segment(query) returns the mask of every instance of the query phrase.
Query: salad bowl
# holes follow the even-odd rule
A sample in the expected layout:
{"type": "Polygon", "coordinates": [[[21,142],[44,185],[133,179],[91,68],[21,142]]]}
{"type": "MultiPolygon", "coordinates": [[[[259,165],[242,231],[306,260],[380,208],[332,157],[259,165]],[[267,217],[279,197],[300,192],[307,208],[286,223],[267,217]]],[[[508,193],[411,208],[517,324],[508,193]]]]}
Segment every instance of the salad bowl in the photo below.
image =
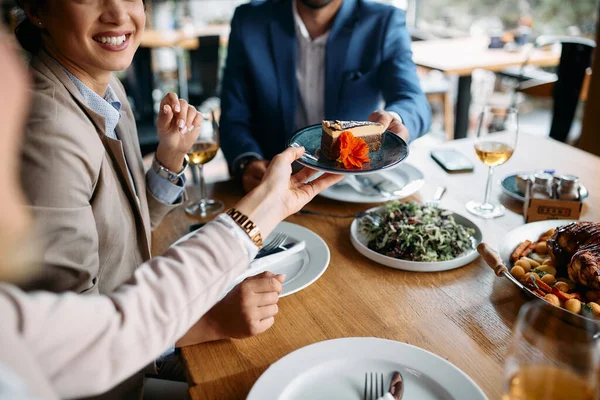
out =
{"type": "MultiPolygon", "coordinates": [[[[357,218],[352,222],[350,235],[353,246],[364,256],[382,265],[397,269],[418,272],[436,272],[450,270],[464,266],[474,261],[479,255],[476,249],[478,244],[482,242],[483,238],[482,233],[477,225],[467,218],[457,213],[449,212],[449,216],[453,218],[456,224],[461,225],[466,228],[471,229],[473,233],[469,237],[470,245],[465,247],[465,251],[455,257],[441,261],[414,261],[392,257],[380,253],[369,248],[369,241],[368,236],[361,228],[361,217],[357,218]]],[[[384,206],[380,206],[367,210],[366,214],[381,211],[384,206]]]]}

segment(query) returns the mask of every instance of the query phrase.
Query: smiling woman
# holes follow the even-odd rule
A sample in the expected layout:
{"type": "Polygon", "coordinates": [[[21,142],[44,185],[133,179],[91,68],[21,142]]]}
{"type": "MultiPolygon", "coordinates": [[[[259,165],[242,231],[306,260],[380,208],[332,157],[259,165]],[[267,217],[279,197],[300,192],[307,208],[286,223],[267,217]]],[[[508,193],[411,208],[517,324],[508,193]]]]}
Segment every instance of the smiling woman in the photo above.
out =
{"type": "Polygon", "coordinates": [[[24,11],[25,16],[14,32],[22,46],[31,53],[36,53],[42,48],[65,68],[77,76],[82,75],[81,80],[93,89],[100,89],[102,85],[93,81],[99,79],[106,82],[112,71],[123,70],[129,66],[139,45],[146,21],[144,0],[128,1],[116,1],[111,7],[107,7],[104,2],[76,2],[65,0],[19,0],[18,2],[24,11]]]}
{"type": "MultiPolygon", "coordinates": [[[[31,284],[30,289],[44,289],[56,292],[72,291],[83,294],[108,294],[130,279],[139,266],[150,259],[152,230],[168,212],[182,205],[184,198],[186,155],[198,136],[203,118],[189,103],[171,92],[162,100],[156,125],[159,144],[150,170],[144,170],[134,116],[123,87],[113,73],[129,67],[141,40],[146,20],[143,0],[20,0],[24,18],[15,32],[22,46],[31,53],[30,70],[32,77],[32,108],[28,118],[21,157],[21,182],[38,227],[38,242],[43,253],[41,278],[31,284]]],[[[267,297],[246,289],[270,281],[267,275],[238,285],[245,290],[235,290],[206,314],[186,335],[178,337],[180,345],[232,337],[246,337],[265,331],[274,321],[278,293],[270,290],[267,297]]],[[[148,371],[167,379],[185,380],[173,343],[148,371]]],[[[111,399],[133,396],[139,392],[144,376],[140,373],[104,396],[111,399]]]]}

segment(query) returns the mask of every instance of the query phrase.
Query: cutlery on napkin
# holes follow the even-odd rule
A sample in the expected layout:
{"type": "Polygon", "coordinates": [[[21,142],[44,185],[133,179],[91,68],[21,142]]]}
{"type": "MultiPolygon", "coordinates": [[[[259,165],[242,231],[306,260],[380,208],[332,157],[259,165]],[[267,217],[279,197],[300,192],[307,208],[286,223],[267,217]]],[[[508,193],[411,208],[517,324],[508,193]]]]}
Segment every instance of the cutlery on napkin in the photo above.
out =
{"type": "Polygon", "coordinates": [[[295,243],[289,248],[285,250],[261,257],[262,258],[253,260],[250,264],[249,273],[254,274],[261,271],[258,270],[265,270],[271,266],[279,263],[285,259],[291,256],[300,252],[305,249],[306,245],[305,241],[300,241],[295,243]]]}

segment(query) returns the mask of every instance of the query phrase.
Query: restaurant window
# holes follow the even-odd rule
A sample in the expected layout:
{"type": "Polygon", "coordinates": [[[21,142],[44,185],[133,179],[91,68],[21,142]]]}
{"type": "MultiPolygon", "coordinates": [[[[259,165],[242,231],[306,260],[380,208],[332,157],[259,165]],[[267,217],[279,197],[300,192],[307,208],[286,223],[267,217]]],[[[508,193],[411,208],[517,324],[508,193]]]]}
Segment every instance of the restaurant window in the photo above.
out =
{"type": "Polygon", "coordinates": [[[454,0],[414,0],[417,11],[417,18],[416,22],[419,28],[429,30],[443,36],[456,36],[469,33],[476,34],[489,34],[486,30],[502,29],[507,30],[517,27],[520,19],[524,17],[532,18],[534,35],[573,35],[594,38],[598,6],[597,0],[454,0]]]}

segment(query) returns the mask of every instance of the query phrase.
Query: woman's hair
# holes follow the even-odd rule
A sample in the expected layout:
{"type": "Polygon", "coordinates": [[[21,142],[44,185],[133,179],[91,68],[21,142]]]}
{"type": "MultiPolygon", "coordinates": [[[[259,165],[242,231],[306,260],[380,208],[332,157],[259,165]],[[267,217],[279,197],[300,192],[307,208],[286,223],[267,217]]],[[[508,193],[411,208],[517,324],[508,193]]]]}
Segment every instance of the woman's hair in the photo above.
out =
{"type": "MultiPolygon", "coordinates": [[[[28,3],[35,10],[43,9],[46,5],[46,0],[17,0],[17,5],[21,10],[20,21],[15,29],[15,34],[21,46],[27,51],[31,53],[36,53],[42,46],[42,32],[41,28],[32,23],[24,12],[24,3],[28,3]]],[[[145,8],[146,0],[142,0],[145,8]]]]}
{"type": "MultiPolygon", "coordinates": [[[[21,20],[15,29],[15,34],[22,47],[27,51],[31,53],[36,53],[42,45],[42,36],[41,29],[32,23],[24,12],[24,0],[17,0],[17,3],[22,12],[20,16],[21,20]]],[[[45,5],[45,0],[26,0],[29,4],[37,10],[45,5]]]]}

